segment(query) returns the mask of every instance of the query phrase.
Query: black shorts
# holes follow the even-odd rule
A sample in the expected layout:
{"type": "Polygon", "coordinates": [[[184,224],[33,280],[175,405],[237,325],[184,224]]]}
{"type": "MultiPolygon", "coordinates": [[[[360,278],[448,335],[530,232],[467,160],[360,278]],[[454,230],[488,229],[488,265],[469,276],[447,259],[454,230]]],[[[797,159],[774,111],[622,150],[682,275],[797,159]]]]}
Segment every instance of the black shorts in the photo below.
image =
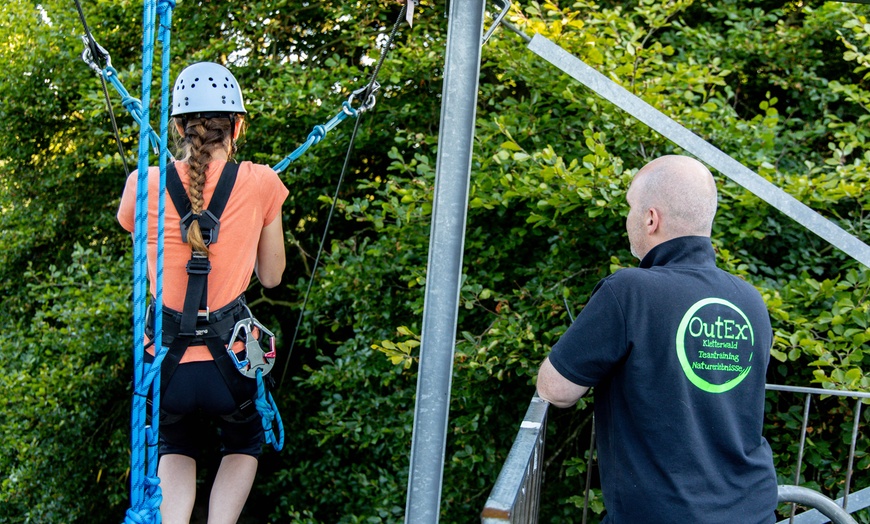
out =
{"type": "MultiPolygon", "coordinates": [[[[204,361],[178,364],[160,400],[159,455],[180,454],[197,459],[203,447],[202,429],[207,426],[209,418],[217,423],[221,455],[242,454],[258,457],[261,452],[264,436],[261,418],[257,412],[247,420],[240,422],[231,418],[238,408],[233,396],[214,361],[204,361]]],[[[240,383],[245,389],[240,397],[253,399],[257,392],[256,380],[246,379],[240,383]]]]}

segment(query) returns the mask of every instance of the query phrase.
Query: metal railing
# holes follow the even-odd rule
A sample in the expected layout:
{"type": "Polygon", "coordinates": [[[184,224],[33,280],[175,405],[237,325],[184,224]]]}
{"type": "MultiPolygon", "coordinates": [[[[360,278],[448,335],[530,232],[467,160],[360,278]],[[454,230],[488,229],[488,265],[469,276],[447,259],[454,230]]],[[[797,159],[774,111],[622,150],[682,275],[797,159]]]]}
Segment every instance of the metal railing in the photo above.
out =
{"type": "Polygon", "coordinates": [[[848,512],[841,507],[834,501],[822,494],[814,490],[800,486],[780,485],[778,488],[778,503],[796,503],[815,508],[813,511],[817,512],[825,517],[820,517],[819,523],[825,523],[829,521],[835,524],[858,524],[848,512]]]}
{"type": "Polygon", "coordinates": [[[492,491],[481,514],[481,522],[485,524],[508,523],[516,524],[537,522],[540,496],[540,488],[543,468],[542,463],[546,431],[547,415],[549,403],[535,395],[531,401],[509,454],[492,491]]]}
{"type": "MultiPolygon", "coordinates": [[[[766,384],[766,390],[771,391],[804,394],[805,396],[797,463],[794,486],[780,486],[778,495],[780,503],[792,503],[792,515],[776,524],[823,524],[830,521],[836,524],[850,524],[856,522],[848,515],[870,506],[870,487],[854,493],[850,493],[861,416],[862,400],[870,398],[870,393],[766,384]],[[816,491],[798,486],[803,463],[811,401],[813,395],[821,396],[826,395],[856,399],[843,497],[833,500],[816,491]],[[795,515],[796,504],[814,509],[795,515]]],[[[532,399],[513,445],[481,514],[481,524],[511,523],[534,524],[538,519],[541,480],[543,475],[542,459],[544,452],[548,403],[535,395],[532,399]]],[[[587,472],[591,471],[593,457],[590,451],[587,466],[587,472]]],[[[587,475],[585,499],[588,500],[590,483],[587,475]]],[[[594,428],[591,442],[594,447],[594,428]]]]}
{"type": "MultiPolygon", "coordinates": [[[[855,493],[850,493],[860,421],[863,399],[870,399],[870,393],[768,384],[765,388],[770,391],[805,394],[797,465],[795,470],[794,485],[799,485],[804,456],[811,402],[813,395],[821,396],[826,395],[856,399],[853,414],[853,420],[843,497],[839,498],[834,502],[848,513],[852,513],[870,506],[870,488],[866,488],[855,493]]],[[[822,524],[828,521],[818,509],[811,510],[795,516],[795,505],[793,505],[790,517],[776,524],[794,523],[801,524],[822,524]]],[[[797,500],[788,502],[802,502],[797,500]]]]}

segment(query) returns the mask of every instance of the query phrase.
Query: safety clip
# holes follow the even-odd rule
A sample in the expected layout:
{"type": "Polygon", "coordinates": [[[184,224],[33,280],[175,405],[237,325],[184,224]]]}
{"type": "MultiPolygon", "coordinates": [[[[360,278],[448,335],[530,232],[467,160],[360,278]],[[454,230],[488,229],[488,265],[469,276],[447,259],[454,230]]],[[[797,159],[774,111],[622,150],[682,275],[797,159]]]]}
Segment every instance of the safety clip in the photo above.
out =
{"type": "Polygon", "coordinates": [[[356,116],[355,114],[351,114],[348,109],[348,105],[350,107],[350,111],[355,111],[358,113],[362,113],[371,109],[375,106],[376,102],[375,92],[376,94],[382,86],[376,80],[371,86],[371,90],[365,102],[357,109],[353,109],[353,101],[359,96],[364,94],[370,87],[367,85],[352,92],[347,102],[347,106],[343,106],[343,110],[350,116],[356,116]]]}
{"type": "Polygon", "coordinates": [[[237,322],[230,340],[227,346],[227,351],[232,361],[240,373],[249,378],[256,378],[258,369],[264,377],[270,372],[276,360],[275,335],[256,320],[246,306],[245,308],[250,316],[237,322]],[[240,340],[245,341],[245,358],[241,361],[233,350],[233,345],[240,340]],[[259,330],[261,339],[265,336],[269,337],[269,352],[264,351],[254,333],[255,328],[259,330]]]}
{"type": "Polygon", "coordinates": [[[97,65],[96,61],[97,57],[94,56],[94,50],[99,53],[100,57],[106,62],[106,67],[112,69],[111,58],[107,50],[100,45],[94,40],[85,35],[81,35],[81,39],[85,47],[85,48],[81,56],[82,60],[98,75],[102,76],[102,69],[97,65]]]}

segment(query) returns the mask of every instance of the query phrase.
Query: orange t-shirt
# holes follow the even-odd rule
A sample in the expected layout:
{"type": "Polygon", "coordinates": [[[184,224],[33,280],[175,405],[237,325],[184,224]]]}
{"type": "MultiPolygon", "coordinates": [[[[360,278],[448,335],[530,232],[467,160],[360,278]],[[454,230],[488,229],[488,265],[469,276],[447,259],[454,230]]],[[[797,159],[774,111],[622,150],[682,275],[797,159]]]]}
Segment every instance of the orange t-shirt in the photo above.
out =
{"type": "MultiPolygon", "coordinates": [[[[217,242],[209,246],[211,269],[208,279],[207,303],[210,310],[216,310],[228,304],[245,291],[249,284],[255,266],[260,235],[263,228],[279,217],[281,207],[289,192],[273,170],[265,165],[241,162],[233,189],[220,219],[220,228],[217,242]]],[[[191,255],[190,245],[182,241],[179,222],[181,218],[168,194],[165,199],[163,303],[165,307],[178,311],[183,309],[188,279],[186,267],[191,255]]],[[[156,261],[159,179],[159,168],[150,166],[148,174],[149,192],[147,269],[152,297],[156,295],[156,261]]],[[[128,177],[117,215],[117,219],[123,228],[132,233],[134,229],[137,186],[137,171],[128,177]]],[[[204,190],[204,209],[207,209],[226,161],[212,161],[208,168],[204,190]]],[[[182,359],[182,363],[213,359],[205,345],[189,347],[182,359]]],[[[175,166],[186,191],[189,185],[188,164],[176,161],[175,166]]]]}

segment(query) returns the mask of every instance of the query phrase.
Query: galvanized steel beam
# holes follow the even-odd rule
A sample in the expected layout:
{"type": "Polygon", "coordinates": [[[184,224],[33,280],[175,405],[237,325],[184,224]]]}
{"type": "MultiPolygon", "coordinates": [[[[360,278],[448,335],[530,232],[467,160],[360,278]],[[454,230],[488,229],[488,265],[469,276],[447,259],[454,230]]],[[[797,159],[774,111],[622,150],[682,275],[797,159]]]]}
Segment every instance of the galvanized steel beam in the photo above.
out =
{"type": "Polygon", "coordinates": [[[432,218],[426,280],[420,356],[405,519],[406,523],[425,524],[438,522],[441,493],[460,290],[480,64],[484,9],[484,0],[452,0],[450,5],[432,218]]]}

